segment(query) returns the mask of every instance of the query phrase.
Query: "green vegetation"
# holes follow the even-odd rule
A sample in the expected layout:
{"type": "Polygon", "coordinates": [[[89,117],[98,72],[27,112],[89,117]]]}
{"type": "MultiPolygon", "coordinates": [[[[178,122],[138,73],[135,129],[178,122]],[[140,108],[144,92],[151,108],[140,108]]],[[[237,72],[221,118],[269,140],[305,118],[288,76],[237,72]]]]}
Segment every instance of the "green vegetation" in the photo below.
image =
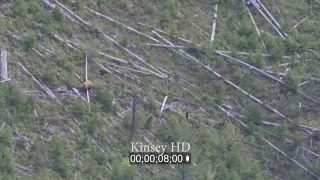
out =
{"type": "Polygon", "coordinates": [[[299,93],[302,92],[319,102],[319,89],[320,55],[319,50],[320,4],[316,1],[300,1],[296,0],[280,1],[272,0],[263,2],[288,35],[284,41],[253,6],[249,7],[263,39],[260,39],[252,23],[245,5],[239,0],[174,0],[156,1],[104,0],[58,1],[89,24],[85,24],[51,0],[55,7],[51,8],[36,0],[0,1],[0,48],[8,52],[8,74],[10,81],[0,80],[0,179],[109,179],[113,180],[150,179],[213,179],[217,180],[314,179],[309,174],[287,159],[260,138],[258,134],[315,174],[320,176],[320,170],[316,155],[312,156],[304,148],[317,154],[320,144],[315,129],[319,129],[319,105],[299,93]],[[161,145],[173,142],[187,142],[191,144],[192,165],[141,166],[129,164],[128,157],[131,148],[132,114],[133,94],[137,94],[135,141],[147,144],[161,145]],[[152,47],[146,43],[169,44],[153,33],[152,29],[169,41],[176,45],[187,47],[184,51],[196,58],[198,63],[176,49],[152,47]],[[284,85],[262,75],[256,71],[216,53],[216,51],[230,51],[227,55],[241,60],[281,80],[284,85]],[[93,13],[87,9],[92,9],[160,41],[155,41],[93,13]],[[85,64],[86,54],[88,62],[88,80],[92,81],[93,87],[89,92],[90,103],[81,85],[85,80],[85,64]],[[210,42],[215,4],[219,5],[215,40],[210,42]],[[171,77],[164,80],[154,75],[160,72],[171,77]],[[165,96],[168,97],[163,111],[159,112],[165,96]],[[136,57],[120,48],[119,44],[137,55],[136,57]],[[31,74],[24,73],[18,63],[22,64],[31,74]],[[52,91],[56,98],[48,96],[47,90],[52,91]],[[309,17],[296,27],[292,28],[305,17],[309,17]],[[285,119],[273,112],[278,112],[289,118],[285,119]],[[262,40],[266,45],[266,52],[262,45],[262,40]],[[35,83],[35,79],[41,83],[42,87],[35,83]],[[111,38],[120,44],[111,42],[111,38]],[[246,129],[240,122],[245,123],[246,129]]]}

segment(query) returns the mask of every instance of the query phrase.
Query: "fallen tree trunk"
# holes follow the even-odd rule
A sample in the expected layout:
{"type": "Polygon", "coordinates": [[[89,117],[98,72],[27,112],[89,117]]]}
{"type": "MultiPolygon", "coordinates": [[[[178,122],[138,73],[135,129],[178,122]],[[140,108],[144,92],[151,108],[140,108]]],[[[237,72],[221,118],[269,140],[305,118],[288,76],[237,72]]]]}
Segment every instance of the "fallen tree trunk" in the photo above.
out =
{"type": "Polygon", "coordinates": [[[126,25],[111,18],[107,16],[93,10],[85,6],[85,8],[89,10],[91,12],[100,17],[104,17],[103,18],[108,20],[112,22],[122,26],[129,30],[134,32],[140,35],[149,38],[147,39],[151,39],[151,40],[159,43],[160,42],[156,39],[148,35],[138,31],[128,26],[126,26],[126,25]]]}
{"type": "MultiPolygon", "coordinates": [[[[151,28],[151,29],[163,34],[167,35],[171,35],[170,34],[160,29],[152,27],[152,26],[139,22],[136,24],[143,26],[147,26],[145,27],[151,28]]],[[[184,42],[192,44],[196,44],[197,46],[201,46],[201,45],[194,43],[190,40],[185,39],[185,38],[173,36],[174,37],[184,42]]],[[[211,36],[208,34],[207,32],[208,36],[211,36]]]]}
{"type": "Polygon", "coordinates": [[[251,21],[255,27],[257,34],[263,47],[266,53],[267,51],[268,53],[268,51],[264,42],[262,38],[259,30],[257,26],[251,13],[248,7],[247,8],[251,21]]]}
{"type": "Polygon", "coordinates": [[[17,62],[15,62],[19,65],[20,65],[23,70],[29,75],[30,75],[33,79],[40,87],[41,88],[52,98],[55,98],[55,96],[51,91],[51,90],[47,88],[43,85],[29,72],[21,63],[17,62]]]}
{"type": "MultiPolygon", "coordinates": [[[[240,64],[244,65],[250,68],[251,69],[252,69],[266,77],[271,79],[275,81],[280,83],[280,84],[284,85],[286,84],[282,81],[267,73],[251,65],[240,60],[224,54],[219,52],[220,51],[216,51],[216,53],[223,56],[233,60],[239,63],[240,64]]],[[[300,90],[297,91],[297,92],[308,99],[314,102],[318,102],[317,101],[305,94],[300,90]]]]}
{"type": "Polygon", "coordinates": [[[307,17],[303,19],[294,26],[291,28],[294,29],[301,23],[307,19],[309,17],[307,17]]]}
{"type": "MultiPolygon", "coordinates": [[[[255,97],[250,94],[241,88],[224,77],[220,75],[220,74],[215,71],[210,68],[212,67],[207,66],[202,63],[197,59],[180,49],[179,51],[202,66],[209,71],[221,79],[226,83],[230,85],[236,89],[240,91],[246,95],[252,100],[256,102],[262,106],[280,116],[280,117],[289,121],[293,121],[291,119],[277,111],[276,109],[272,108],[268,105],[262,102],[262,101],[255,97]]],[[[154,31],[152,32],[156,34],[156,35],[162,39],[167,43],[171,45],[175,45],[170,42],[154,31]]]]}
{"type": "Polygon", "coordinates": [[[191,24],[198,29],[206,35],[210,37],[210,34],[208,33],[200,27],[194,23],[191,24]]]}
{"type": "Polygon", "coordinates": [[[166,48],[181,49],[186,49],[189,47],[181,46],[174,46],[170,45],[158,44],[152,44],[148,43],[147,46],[163,47],[166,48]]]}

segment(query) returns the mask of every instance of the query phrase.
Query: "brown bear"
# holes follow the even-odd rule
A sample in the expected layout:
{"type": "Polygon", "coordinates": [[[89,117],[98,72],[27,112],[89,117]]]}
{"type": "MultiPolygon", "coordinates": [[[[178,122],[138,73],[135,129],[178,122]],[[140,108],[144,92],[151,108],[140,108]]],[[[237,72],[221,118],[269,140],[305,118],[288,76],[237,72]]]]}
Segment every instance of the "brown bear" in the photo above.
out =
{"type": "Polygon", "coordinates": [[[82,84],[82,90],[84,91],[88,90],[89,92],[93,87],[93,83],[89,80],[85,82],[82,84]]]}

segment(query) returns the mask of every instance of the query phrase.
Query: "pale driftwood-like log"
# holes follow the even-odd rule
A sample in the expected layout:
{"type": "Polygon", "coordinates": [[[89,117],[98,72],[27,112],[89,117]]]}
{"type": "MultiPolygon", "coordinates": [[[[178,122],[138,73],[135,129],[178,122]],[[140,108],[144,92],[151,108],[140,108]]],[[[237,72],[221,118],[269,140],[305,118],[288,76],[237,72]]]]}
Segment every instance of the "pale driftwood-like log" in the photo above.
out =
{"type": "Polygon", "coordinates": [[[210,37],[210,34],[208,33],[200,27],[194,23],[191,24],[202,32],[209,37],[210,37]]]}
{"type": "MultiPolygon", "coordinates": [[[[277,65],[278,67],[282,67],[290,65],[304,62],[310,61],[312,60],[306,59],[308,60],[300,61],[302,60],[297,60],[291,63],[286,63],[277,65]]],[[[273,68],[273,66],[269,66],[269,67],[266,68],[269,69],[273,68]]]]}
{"type": "Polygon", "coordinates": [[[129,30],[134,32],[142,36],[147,37],[147,38],[153,40],[151,41],[159,42],[158,40],[148,35],[138,31],[133,28],[126,25],[111,18],[107,16],[93,10],[91,8],[85,7],[87,9],[91,12],[100,17],[104,17],[103,18],[108,20],[112,22],[122,26],[129,30]]]}
{"type": "Polygon", "coordinates": [[[273,35],[268,32],[261,30],[259,30],[260,32],[270,36],[274,38],[278,38],[278,36],[275,36],[273,35]]]}
{"type": "MultiPolygon", "coordinates": [[[[261,129],[266,132],[272,135],[272,136],[280,138],[287,143],[294,144],[292,140],[286,138],[282,138],[282,137],[267,130],[260,128],[261,129]]],[[[310,154],[312,154],[312,155],[317,157],[319,160],[320,156],[320,155],[302,146],[299,146],[296,148],[301,149],[305,151],[310,154]]]]}
{"type": "MultiPolygon", "coordinates": [[[[304,170],[310,174],[318,179],[320,179],[320,178],[311,171],[306,168],[298,162],[297,161],[293,159],[284,152],[270,142],[266,139],[260,135],[256,132],[254,132],[254,134],[263,140],[270,146],[283,155],[287,158],[292,162],[297,165],[304,170]]],[[[225,110],[222,110],[226,113],[231,117],[238,122],[245,128],[247,128],[247,125],[240,120],[233,116],[232,114],[225,110]]]]}
{"type": "Polygon", "coordinates": [[[309,17],[306,17],[303,19],[294,26],[291,28],[294,29],[301,23],[307,19],[309,17]]]}
{"type": "Polygon", "coordinates": [[[163,101],[162,106],[160,112],[161,114],[163,112],[166,102],[168,96],[165,96],[164,100],[163,101]]]}
{"type": "Polygon", "coordinates": [[[29,72],[21,63],[17,62],[17,64],[21,66],[21,67],[27,74],[31,76],[36,83],[48,94],[51,98],[55,98],[55,96],[51,91],[51,90],[47,88],[43,85],[29,72]]]}
{"type": "Polygon", "coordinates": [[[70,14],[77,18],[79,20],[86,25],[89,25],[89,23],[88,23],[82,19],[70,10],[62,4],[56,0],[55,1],[62,9],[66,11],[70,14]]]}
{"type": "Polygon", "coordinates": [[[213,20],[212,24],[212,28],[211,41],[212,43],[214,40],[216,28],[217,19],[218,9],[218,4],[216,4],[215,7],[215,11],[214,16],[212,22],[213,20]]]}
{"type": "Polygon", "coordinates": [[[274,29],[279,35],[281,37],[285,40],[285,38],[281,32],[279,30],[272,22],[262,10],[255,4],[254,5],[254,6],[258,11],[267,21],[274,29]]]}
{"type": "Polygon", "coordinates": [[[259,30],[256,23],[255,22],[255,21],[248,7],[247,8],[251,21],[255,27],[257,34],[263,47],[265,51],[266,53],[267,51],[267,49],[265,44],[262,38],[259,30]]]}
{"type": "Polygon", "coordinates": [[[85,98],[81,96],[81,95],[77,89],[76,88],[72,88],[73,91],[80,97],[85,101],[87,102],[85,98]]]}
{"type": "MultiPolygon", "coordinates": [[[[96,27],[96,31],[100,33],[107,39],[112,42],[118,47],[125,51],[140,61],[144,64],[156,71],[160,77],[164,79],[168,77],[163,73],[150,64],[146,62],[146,61],[125,47],[122,46],[122,45],[112,38],[108,36],[97,28],[96,27]]],[[[73,15],[78,19],[84,24],[87,26],[92,27],[89,23],[86,22],[74,13],[68,9],[56,0],[55,0],[62,8],[66,9],[69,13],[73,15]]]]}
{"type": "Polygon", "coordinates": [[[32,50],[42,57],[44,58],[43,54],[42,54],[34,48],[32,48],[32,50]]]}
{"type": "MultiPolygon", "coordinates": [[[[280,84],[285,85],[285,83],[284,82],[269,74],[257,68],[256,67],[244,62],[240,60],[224,54],[217,51],[216,52],[216,53],[223,56],[233,60],[240,64],[244,65],[248,67],[249,67],[249,69],[255,70],[257,72],[263,75],[263,76],[273,80],[280,83],[280,84]]],[[[298,90],[299,95],[300,94],[306,98],[314,102],[318,102],[313,98],[312,98],[304,93],[300,90],[298,90]]],[[[286,74],[287,70],[286,72],[283,74],[286,74]]]]}
{"type": "MultiPolygon", "coordinates": [[[[216,51],[218,52],[228,54],[233,54],[231,53],[242,55],[250,55],[250,53],[244,52],[240,52],[226,51],[216,51]]],[[[262,56],[267,57],[272,57],[272,55],[268,54],[261,54],[262,56]]],[[[282,56],[282,58],[288,59],[292,58],[289,56],[282,56]]],[[[300,60],[299,62],[301,62],[300,60]]]]}
{"type": "Polygon", "coordinates": [[[40,47],[45,50],[50,54],[53,54],[52,51],[51,51],[43,46],[41,44],[40,47]]]}
{"type": "Polygon", "coordinates": [[[129,63],[127,61],[113,56],[106,54],[102,52],[99,52],[99,54],[109,58],[116,61],[123,63],[129,63]]]}
{"type": "MultiPolygon", "coordinates": [[[[289,121],[293,121],[291,119],[276,110],[277,109],[271,108],[271,107],[260,100],[247,92],[221,75],[215,71],[211,69],[212,68],[202,63],[197,59],[180,49],[179,51],[202,66],[206,69],[212,73],[216,76],[223,80],[224,82],[230,85],[236,89],[240,91],[246,95],[252,100],[274,113],[280,116],[280,117],[289,121]]],[[[152,32],[156,34],[156,35],[162,39],[167,43],[171,45],[175,45],[173,44],[154,31],[152,32]]]]}
{"type": "Polygon", "coordinates": [[[277,147],[263,137],[257,133],[255,132],[256,135],[262,139],[269,145],[277,151],[287,158],[292,162],[297,165],[302,169],[311,175],[318,179],[320,179],[320,177],[319,177],[311,171],[302,165],[294,159],[287,155],[286,153],[282,151],[277,147]]]}
{"type": "Polygon", "coordinates": [[[22,41],[23,39],[22,38],[15,35],[10,31],[4,28],[4,30],[8,32],[11,36],[11,37],[17,41],[22,41]]]}
{"type": "Polygon", "coordinates": [[[107,65],[114,66],[119,68],[124,69],[135,72],[141,73],[147,75],[151,75],[151,73],[146,72],[133,69],[127,67],[123,67],[115,64],[109,63],[107,63],[107,65]]]}
{"type": "MultiPolygon", "coordinates": [[[[170,35],[170,34],[160,29],[152,27],[152,26],[139,22],[136,24],[150,28],[158,32],[166,35],[170,35]]],[[[186,43],[195,44],[198,46],[202,46],[200,44],[194,43],[190,40],[185,39],[185,38],[173,36],[174,37],[186,43]]],[[[209,33],[208,36],[210,36],[209,33]]]]}
{"type": "MultiPolygon", "coordinates": [[[[264,71],[271,74],[277,74],[281,76],[287,76],[287,74],[283,73],[276,73],[270,70],[266,70],[268,71],[264,71]]],[[[304,78],[303,76],[302,76],[297,76],[295,77],[304,78]]]]}
{"type": "Polygon", "coordinates": [[[6,124],[6,122],[4,122],[4,123],[0,129],[0,133],[6,124]]]}
{"type": "Polygon", "coordinates": [[[42,0],[45,6],[49,8],[51,8],[51,9],[56,7],[56,5],[51,3],[49,0],[42,0]]]}
{"type": "Polygon", "coordinates": [[[0,70],[1,76],[4,81],[7,81],[8,80],[7,65],[7,51],[2,49],[0,49],[0,70]]]}
{"type": "Polygon", "coordinates": [[[189,47],[181,46],[174,46],[170,45],[158,44],[153,44],[147,43],[147,47],[148,46],[163,47],[166,48],[181,49],[186,49],[189,47]]]}
{"type": "Polygon", "coordinates": [[[12,163],[14,164],[19,168],[23,170],[25,172],[29,174],[34,176],[35,174],[33,172],[34,170],[29,169],[18,164],[14,162],[12,163]]]}
{"type": "Polygon", "coordinates": [[[99,67],[106,71],[110,74],[112,74],[112,72],[108,69],[104,67],[104,66],[99,63],[95,61],[93,61],[97,64],[98,64],[99,67]]]}
{"type": "Polygon", "coordinates": [[[282,126],[279,124],[266,121],[261,121],[262,124],[266,125],[277,126],[282,126]]]}
{"type": "Polygon", "coordinates": [[[58,40],[67,44],[67,46],[71,48],[72,49],[77,49],[74,47],[69,43],[68,43],[63,39],[59,36],[55,34],[54,33],[53,37],[58,40]]]}
{"type": "Polygon", "coordinates": [[[272,15],[262,3],[260,0],[257,0],[257,2],[267,14],[268,16],[269,14],[269,16],[279,29],[281,29],[281,26],[280,25],[275,19],[272,15]]]}
{"type": "Polygon", "coordinates": [[[120,48],[122,49],[137,59],[143,63],[157,72],[156,74],[161,78],[167,78],[167,76],[153,66],[145,61],[145,60],[135,54],[128,49],[124,47],[116,41],[102,32],[101,32],[105,38],[106,38],[111,41],[120,48]]]}

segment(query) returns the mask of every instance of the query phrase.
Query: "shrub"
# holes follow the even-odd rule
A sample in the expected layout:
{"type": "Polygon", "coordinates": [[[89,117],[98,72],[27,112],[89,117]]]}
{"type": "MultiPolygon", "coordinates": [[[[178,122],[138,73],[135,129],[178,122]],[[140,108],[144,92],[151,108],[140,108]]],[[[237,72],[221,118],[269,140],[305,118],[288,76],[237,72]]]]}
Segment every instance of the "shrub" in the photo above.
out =
{"type": "Polygon", "coordinates": [[[23,40],[24,46],[27,50],[29,50],[33,48],[35,44],[36,40],[36,36],[34,32],[33,31],[29,31],[26,36],[25,36],[23,40]]]}
{"type": "Polygon", "coordinates": [[[51,15],[53,18],[55,20],[59,22],[61,22],[63,19],[63,14],[61,13],[61,9],[58,7],[57,7],[53,9],[51,13],[51,15]]]}
{"type": "Polygon", "coordinates": [[[294,92],[298,90],[299,79],[294,76],[290,71],[285,77],[284,80],[285,85],[288,91],[290,91],[294,92]]]}
{"type": "Polygon", "coordinates": [[[264,119],[264,115],[263,111],[259,105],[255,103],[252,103],[248,105],[246,109],[246,122],[251,123],[252,123],[256,124],[264,119]]]}

